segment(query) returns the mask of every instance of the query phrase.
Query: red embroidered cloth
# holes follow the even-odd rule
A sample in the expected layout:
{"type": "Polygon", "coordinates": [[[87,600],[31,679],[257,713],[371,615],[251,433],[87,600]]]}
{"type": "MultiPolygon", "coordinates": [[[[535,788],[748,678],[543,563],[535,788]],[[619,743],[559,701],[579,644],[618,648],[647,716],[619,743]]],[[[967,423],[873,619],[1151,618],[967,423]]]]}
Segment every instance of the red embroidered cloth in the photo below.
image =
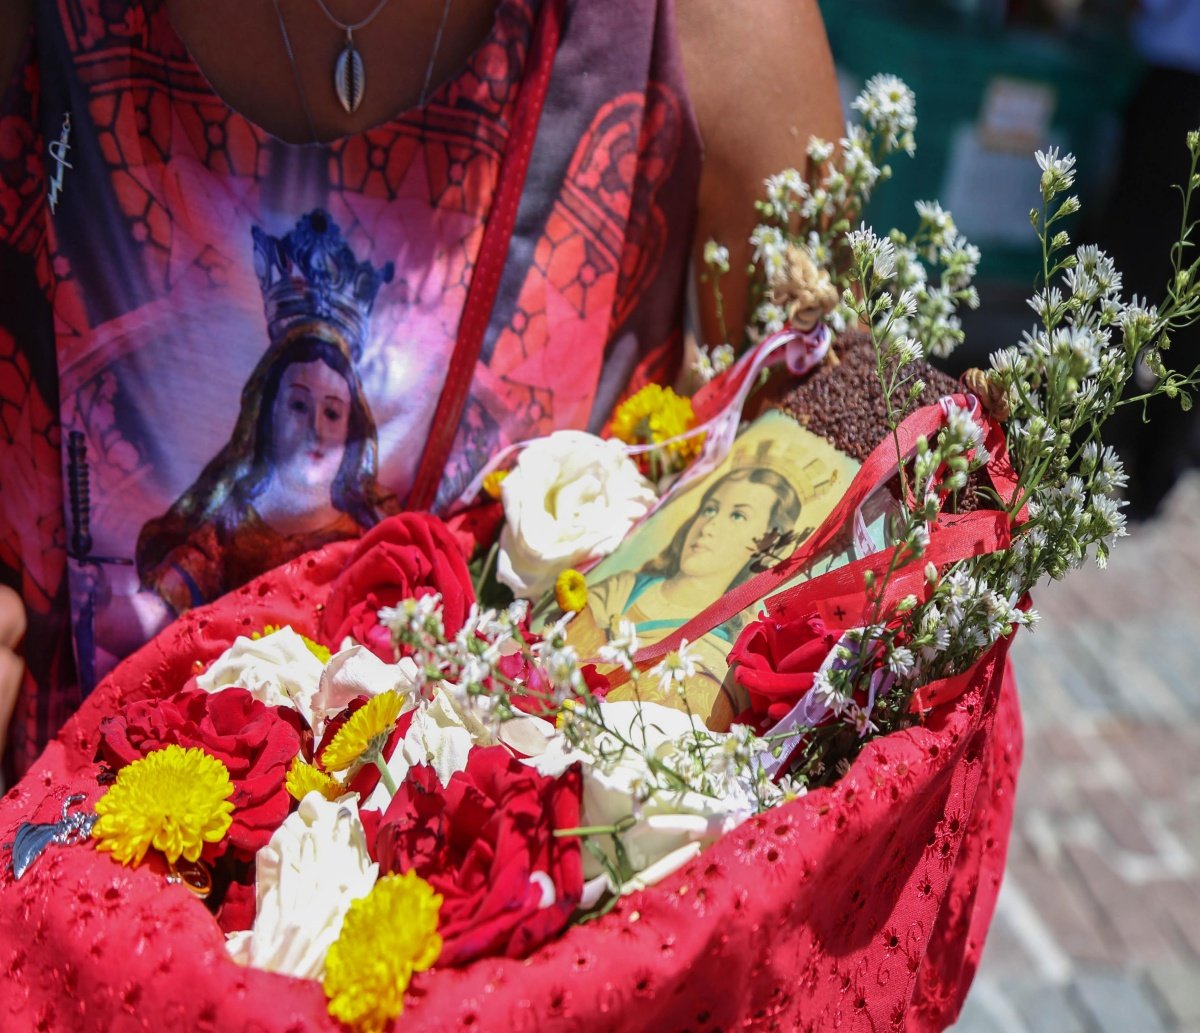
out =
{"type": "MultiPolygon", "coordinates": [[[[499,958],[417,976],[395,1030],[636,1031],[798,1030],[933,1031],[954,1021],[976,969],[1003,872],[1021,745],[1019,714],[1004,641],[983,660],[967,693],[931,713],[925,725],[871,742],[840,782],[752,819],[657,887],[625,898],[604,918],[579,927],[524,961],[499,958]]],[[[149,866],[125,869],[88,846],[50,847],[19,882],[0,874],[0,1027],[14,1031],[183,1029],[299,1033],[340,1028],[327,1014],[321,985],[242,967],[227,958],[222,935],[210,913],[185,888],[167,885],[149,866]]],[[[354,544],[340,543],[287,564],[210,606],[192,611],[112,673],[0,804],[0,841],[9,842],[20,821],[56,821],[67,793],[87,790],[89,803],[98,795],[93,761],[99,718],[135,698],[168,695],[242,633],[276,622],[319,637],[321,603],[354,544]]]]}

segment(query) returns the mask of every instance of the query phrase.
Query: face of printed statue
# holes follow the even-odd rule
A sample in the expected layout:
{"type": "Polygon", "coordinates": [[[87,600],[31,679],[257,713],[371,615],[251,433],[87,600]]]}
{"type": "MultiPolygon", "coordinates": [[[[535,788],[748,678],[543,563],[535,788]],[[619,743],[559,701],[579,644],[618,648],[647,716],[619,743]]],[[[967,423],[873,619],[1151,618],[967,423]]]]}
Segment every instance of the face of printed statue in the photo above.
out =
{"type": "Polygon", "coordinates": [[[755,542],[769,531],[772,511],[777,499],[774,489],[767,485],[741,480],[724,482],[710,495],[694,521],[686,537],[679,563],[681,573],[689,577],[706,578],[725,571],[730,582],[748,561],[755,548],[755,542]]]}
{"type": "Polygon", "coordinates": [[[273,445],[271,457],[276,477],[287,487],[308,491],[333,484],[343,459],[347,439],[350,409],[350,389],[344,378],[322,361],[314,360],[290,365],[282,375],[272,414],[273,445]]]}

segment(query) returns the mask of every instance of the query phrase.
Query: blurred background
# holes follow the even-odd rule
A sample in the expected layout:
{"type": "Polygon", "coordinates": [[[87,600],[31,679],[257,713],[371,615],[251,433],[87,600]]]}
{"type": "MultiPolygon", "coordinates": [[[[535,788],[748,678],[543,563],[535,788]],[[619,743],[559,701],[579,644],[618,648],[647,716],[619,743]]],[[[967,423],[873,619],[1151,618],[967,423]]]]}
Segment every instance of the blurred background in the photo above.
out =
{"type": "MultiPolygon", "coordinates": [[[[1131,538],[1119,544],[1108,571],[1087,569],[1034,595],[1045,621],[1013,646],[1026,728],[1026,748],[1007,875],[978,977],[954,1033],[1200,1033],[1200,470],[1200,420],[1173,404],[1154,407],[1145,425],[1138,405],[1125,408],[1109,436],[1130,469],[1131,538]]],[[[1169,250],[1180,231],[1182,208],[1177,190],[1190,169],[1184,134],[1200,125],[1200,0],[821,0],[846,101],[877,71],[900,75],[918,95],[917,156],[894,161],[895,178],[880,189],[867,218],[879,230],[914,226],[913,201],[938,198],[984,255],[978,280],[982,309],[963,318],[968,341],[954,357],[951,373],[983,363],[994,349],[1016,343],[1033,318],[1025,302],[1042,261],[1027,213],[1040,202],[1033,151],[1054,146],[1077,155],[1083,211],[1069,228],[1074,242],[1097,242],[1114,256],[1129,290],[1158,301],[1170,277],[1169,250]]],[[[1178,336],[1169,358],[1188,370],[1200,360],[1200,335],[1178,336]]]]}

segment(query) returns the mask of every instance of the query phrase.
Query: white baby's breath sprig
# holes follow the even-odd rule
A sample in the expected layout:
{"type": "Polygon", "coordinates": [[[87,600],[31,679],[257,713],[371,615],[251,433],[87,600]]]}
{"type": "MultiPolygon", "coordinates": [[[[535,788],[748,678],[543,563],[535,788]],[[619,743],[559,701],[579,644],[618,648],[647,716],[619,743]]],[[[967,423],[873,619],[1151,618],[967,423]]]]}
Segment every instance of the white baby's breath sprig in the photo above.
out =
{"type": "Polygon", "coordinates": [[[696,656],[694,647],[690,648],[688,642],[685,638],[681,643],[679,649],[670,651],[658,664],[647,672],[647,677],[652,680],[656,680],[659,693],[668,699],[676,695],[683,697],[687,681],[695,676],[698,669],[696,656]]]}
{"type": "Polygon", "coordinates": [[[705,246],[703,256],[705,264],[718,273],[728,273],[730,268],[730,258],[728,248],[711,239],[705,246]]]}
{"type": "MultiPolygon", "coordinates": [[[[898,609],[903,634],[880,636],[881,661],[899,680],[900,692],[913,675],[928,679],[967,669],[982,653],[1018,627],[1032,626],[1039,618],[1025,601],[1029,590],[1044,578],[1059,578],[1090,559],[1104,566],[1115,541],[1127,533],[1120,496],[1128,478],[1116,454],[1099,440],[1102,426],[1122,402],[1139,362],[1160,366],[1161,341],[1171,327],[1200,319],[1200,289],[1184,271],[1185,248],[1175,249],[1177,275],[1162,306],[1122,298],[1122,276],[1109,256],[1087,244],[1068,253],[1069,237],[1054,224],[1079,209],[1078,199],[1065,195],[1075,185],[1075,157],[1052,150],[1037,155],[1044,204],[1033,220],[1043,248],[1045,276],[1029,303],[1040,324],[1025,333],[1017,346],[1000,349],[991,357],[989,380],[1001,395],[1007,412],[1006,441],[1019,483],[1012,498],[995,500],[1020,520],[1009,548],[954,565],[946,571],[926,570],[927,599],[898,609]]],[[[981,426],[969,411],[950,404],[944,428],[934,443],[920,442],[912,466],[913,494],[927,503],[940,492],[961,490],[984,460],[981,426]]],[[[856,236],[860,282],[867,286],[860,312],[906,313],[909,306],[903,291],[892,306],[879,306],[872,293],[895,288],[874,281],[873,247],[878,235],[864,229],[856,236]]],[[[1162,368],[1145,399],[1157,393],[1185,397],[1200,377],[1200,369],[1174,374],[1162,368]]],[[[909,537],[930,514],[920,505],[910,508],[897,538],[909,537]]],[[[876,336],[900,354],[885,333],[912,332],[907,322],[897,332],[894,319],[876,336]]],[[[937,209],[922,204],[921,217],[936,226],[941,220],[937,209]]],[[[911,260],[901,244],[897,269],[907,273],[911,260]]],[[[975,256],[953,241],[965,266],[973,266],[975,256]]],[[[850,722],[879,721],[850,710],[850,722]]],[[[1189,207],[1196,182],[1189,181],[1184,204],[1189,207]]],[[[1194,225],[1184,216],[1185,238],[1194,225]]],[[[894,393],[895,385],[885,380],[885,393],[894,393]]]]}
{"type": "Polygon", "coordinates": [[[633,658],[640,648],[635,623],[623,618],[618,625],[617,633],[598,648],[597,657],[604,663],[620,667],[628,673],[635,671],[633,658]]]}
{"type": "Polygon", "coordinates": [[[1048,150],[1034,152],[1038,166],[1042,173],[1040,182],[1043,199],[1047,201],[1074,186],[1076,158],[1069,154],[1060,157],[1057,147],[1048,150]]]}
{"type": "MultiPolygon", "coordinates": [[[[764,199],[756,205],[761,221],[750,236],[754,261],[761,274],[760,293],[751,308],[753,315],[748,331],[749,340],[758,340],[785,327],[787,318],[780,306],[770,302],[769,291],[786,271],[787,246],[802,247],[835,284],[844,284],[844,236],[857,222],[877,185],[892,175],[887,159],[897,151],[915,153],[916,103],[909,87],[893,76],[872,77],[852,107],[861,121],[847,124],[844,137],[836,142],[814,137],[806,144],[807,167],[804,172],[791,167],[765,180],[764,199]]],[[[941,209],[929,204],[923,209],[929,221],[928,246],[935,250],[950,241],[953,222],[941,209]]],[[[857,317],[851,308],[842,305],[827,317],[833,330],[841,330],[857,317]]],[[[879,275],[891,276],[889,245],[880,251],[879,275]]],[[[701,375],[709,374],[709,367],[700,359],[701,375]]]]}
{"type": "Polygon", "coordinates": [[[868,80],[864,90],[852,104],[853,109],[862,114],[864,123],[869,130],[881,137],[888,150],[901,149],[911,154],[915,152],[915,131],[917,123],[915,94],[907,85],[895,75],[879,74],[868,80]]]}

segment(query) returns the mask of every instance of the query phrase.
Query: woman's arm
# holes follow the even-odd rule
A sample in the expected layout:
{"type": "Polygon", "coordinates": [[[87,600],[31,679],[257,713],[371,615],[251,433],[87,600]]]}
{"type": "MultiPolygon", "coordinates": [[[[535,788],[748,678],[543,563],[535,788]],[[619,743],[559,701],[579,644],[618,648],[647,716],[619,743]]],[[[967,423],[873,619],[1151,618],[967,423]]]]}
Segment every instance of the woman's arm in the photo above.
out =
{"type": "MultiPolygon", "coordinates": [[[[731,272],[724,280],[725,324],[735,338],[745,324],[748,281],[745,271],[752,252],[747,240],[757,220],[753,202],[762,196],[763,179],[788,167],[804,168],[808,140],[813,135],[837,142],[844,130],[834,67],[816,0],[753,0],[752,4],[717,0],[676,0],[676,21],[692,103],[698,119],[705,149],[694,251],[697,271],[703,271],[702,250],[710,238],[730,248],[731,272]]],[[[722,342],[709,290],[700,285],[701,329],[705,344],[722,342]]]]}
{"type": "Polygon", "coordinates": [[[8,727],[20,687],[25,664],[17,651],[26,629],[26,613],[21,599],[17,593],[4,585],[0,585],[0,757],[4,752],[8,727]]]}

